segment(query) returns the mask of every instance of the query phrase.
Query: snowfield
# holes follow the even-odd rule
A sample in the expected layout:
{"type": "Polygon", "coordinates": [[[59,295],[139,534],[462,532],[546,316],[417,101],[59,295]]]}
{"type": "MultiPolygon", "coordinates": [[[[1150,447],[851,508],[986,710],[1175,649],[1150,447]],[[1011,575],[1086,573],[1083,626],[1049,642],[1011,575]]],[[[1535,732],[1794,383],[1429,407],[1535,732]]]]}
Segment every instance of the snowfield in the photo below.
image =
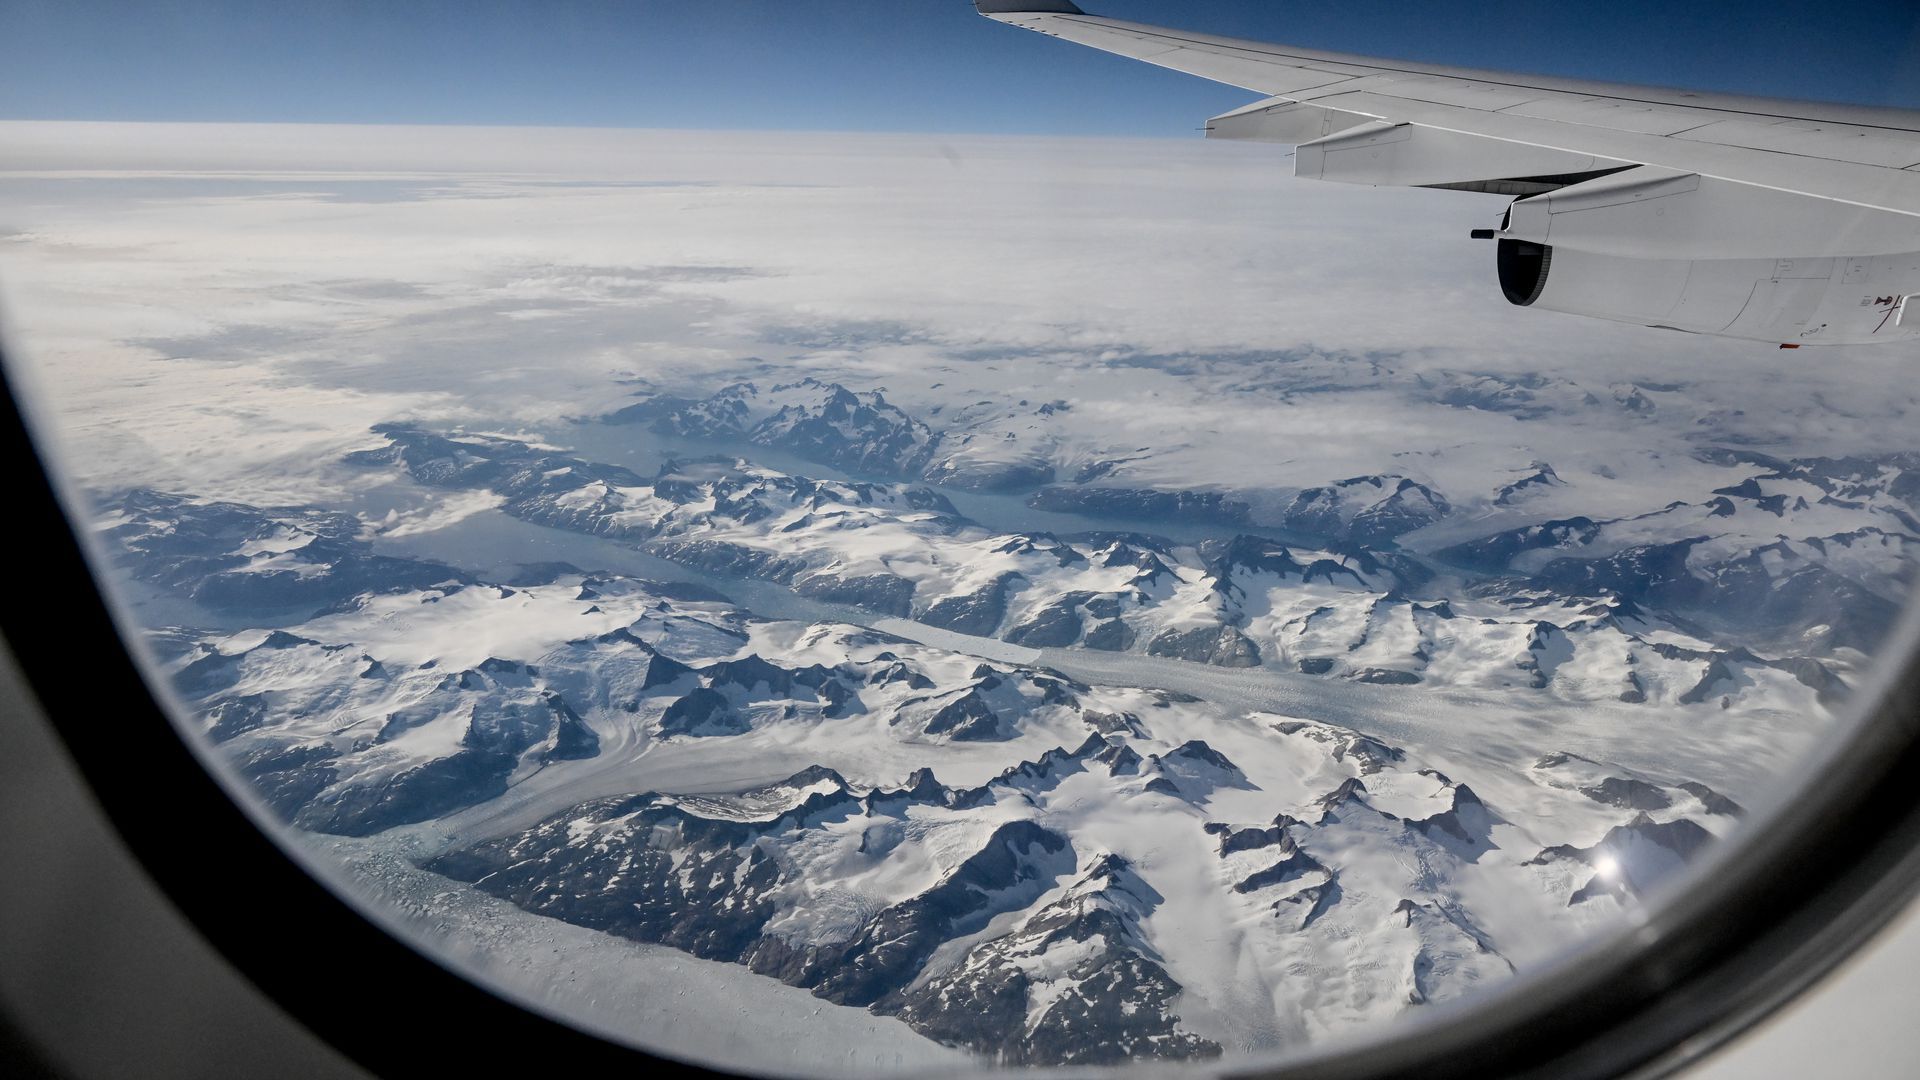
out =
{"type": "MultiPolygon", "coordinates": [[[[857,625],[759,620],[705,589],[555,567],[504,585],[454,575],[425,590],[411,583],[449,571],[393,559],[391,583],[274,630],[164,634],[171,684],[235,768],[279,816],[374,861],[399,856],[541,916],[745,968],[994,1062],[1057,1065],[1282,1052],[1492,985],[1603,925],[1678,873],[1764,794],[1770,758],[1724,752],[1744,739],[1779,754],[1807,744],[1805,723],[1756,694],[1707,710],[1677,739],[1670,719],[1640,703],[1544,707],[1531,684],[1435,689],[1071,649],[1047,649],[1026,664],[968,654],[964,634],[933,645],[857,625]]],[[[186,591],[282,557],[305,513],[135,494],[102,519],[131,568],[164,559],[186,591]]],[[[365,559],[365,539],[340,538],[339,563],[365,559]]]]}

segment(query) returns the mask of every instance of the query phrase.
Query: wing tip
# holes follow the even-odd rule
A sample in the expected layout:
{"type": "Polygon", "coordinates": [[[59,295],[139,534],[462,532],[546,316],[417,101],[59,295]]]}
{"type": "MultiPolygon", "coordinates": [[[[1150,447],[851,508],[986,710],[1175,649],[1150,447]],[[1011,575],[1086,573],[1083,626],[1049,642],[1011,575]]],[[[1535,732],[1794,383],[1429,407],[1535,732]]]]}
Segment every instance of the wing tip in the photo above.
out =
{"type": "Polygon", "coordinates": [[[984,15],[1007,14],[1062,14],[1081,15],[1086,13],[1076,5],[1066,0],[975,0],[976,11],[984,15]]]}

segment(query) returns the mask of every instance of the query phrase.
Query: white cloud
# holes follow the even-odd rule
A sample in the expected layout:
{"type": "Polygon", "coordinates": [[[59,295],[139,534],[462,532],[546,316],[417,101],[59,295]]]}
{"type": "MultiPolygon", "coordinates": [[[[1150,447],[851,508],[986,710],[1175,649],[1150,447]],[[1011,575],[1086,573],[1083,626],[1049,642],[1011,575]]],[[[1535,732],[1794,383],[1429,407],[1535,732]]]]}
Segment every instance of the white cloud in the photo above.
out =
{"type": "Polygon", "coordinates": [[[1124,444],[1183,447],[1135,470],[1140,483],[1189,484],[1248,477],[1252,462],[1266,484],[1309,483],[1386,468],[1432,476],[1463,494],[1537,457],[1645,464],[1641,477],[1679,468],[1699,432],[1787,451],[1836,452],[1898,441],[1917,406],[1905,357],[1877,349],[1791,353],[1513,308],[1498,295],[1490,247],[1464,237],[1501,207],[1499,197],[1293,182],[1280,148],[1201,142],[499,129],[4,123],[0,276],[16,345],[73,437],[74,465],[93,480],[179,484],[223,494],[337,487],[329,455],[370,423],[399,416],[547,425],[618,404],[621,380],[696,391],[769,360],[774,376],[805,371],[882,386],[909,407],[934,405],[957,391],[1070,398],[1091,421],[1061,426],[1068,454],[1095,455],[1124,444]],[[1614,409],[1564,413],[1551,428],[1431,403],[1432,390],[1463,372],[1547,377],[1607,400],[1617,385],[1677,382],[1654,421],[1625,422],[1614,409]]]}

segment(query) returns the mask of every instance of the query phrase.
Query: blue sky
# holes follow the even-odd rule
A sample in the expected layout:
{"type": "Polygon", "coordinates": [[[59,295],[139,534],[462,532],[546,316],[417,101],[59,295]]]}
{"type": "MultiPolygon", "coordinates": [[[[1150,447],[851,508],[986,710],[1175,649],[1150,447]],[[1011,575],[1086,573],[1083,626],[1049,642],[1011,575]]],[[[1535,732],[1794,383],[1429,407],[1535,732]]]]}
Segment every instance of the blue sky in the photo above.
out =
{"type": "MultiPolygon", "coordinates": [[[[642,127],[1189,135],[1204,117],[1250,100],[1249,94],[1002,27],[974,15],[967,0],[553,0],[542,3],[171,1],[143,5],[82,0],[0,1],[0,118],[534,124],[642,127]]],[[[1551,3],[1484,0],[1469,4],[1345,0],[1338,4],[1235,0],[1091,0],[1095,13],[1293,44],[1472,66],[1920,108],[1920,6],[1909,2],[1692,4],[1675,2],[1551,3]]]]}

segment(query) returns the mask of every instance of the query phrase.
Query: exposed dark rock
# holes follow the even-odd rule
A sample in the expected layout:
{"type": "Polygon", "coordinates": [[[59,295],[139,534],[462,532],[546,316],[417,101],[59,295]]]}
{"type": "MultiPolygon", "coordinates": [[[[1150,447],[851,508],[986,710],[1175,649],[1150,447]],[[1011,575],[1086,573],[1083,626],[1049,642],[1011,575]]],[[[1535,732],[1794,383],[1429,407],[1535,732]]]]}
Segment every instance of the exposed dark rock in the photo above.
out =
{"type": "Polygon", "coordinates": [[[788,697],[793,695],[796,673],[774,664],[754,653],[741,658],[718,662],[701,671],[708,678],[710,687],[716,690],[733,688],[748,696],[788,697]]]}
{"type": "MultiPolygon", "coordinates": [[[[1277,825],[1261,828],[1232,829],[1221,825],[1219,852],[1222,856],[1241,851],[1254,850],[1279,844],[1285,837],[1285,830],[1277,825]]],[[[1210,823],[1208,831],[1214,831],[1214,823],[1210,823]]]]}
{"type": "Polygon", "coordinates": [[[251,746],[233,759],[239,772],[251,782],[269,808],[282,817],[289,817],[337,779],[338,773],[331,765],[340,757],[337,751],[327,745],[272,742],[251,746]]]}
{"type": "Polygon", "coordinates": [[[1025,491],[1052,482],[1056,475],[1052,465],[1040,460],[1014,461],[983,459],[959,454],[938,460],[924,472],[923,478],[929,482],[963,490],[988,493],[1025,491]]]}
{"type": "Polygon", "coordinates": [[[1348,778],[1333,791],[1316,801],[1322,810],[1321,824],[1351,805],[1369,806],[1363,798],[1367,791],[1365,784],[1359,778],[1348,778]]]}
{"type": "Polygon", "coordinates": [[[1041,488],[1028,498],[1027,505],[1038,510],[1141,520],[1161,520],[1174,519],[1242,526],[1250,519],[1249,504],[1220,492],[1168,491],[1111,487],[1061,485],[1041,488]]]}
{"type": "Polygon", "coordinates": [[[1640,678],[1637,673],[1630,671],[1625,674],[1625,688],[1621,692],[1618,699],[1623,702],[1633,704],[1644,703],[1647,699],[1644,682],[1640,678]]]}
{"type": "Polygon", "coordinates": [[[1696,685],[1678,697],[1679,704],[1698,704],[1724,693],[1728,686],[1736,680],[1737,676],[1725,657],[1715,655],[1709,662],[1696,685]]]}
{"type": "Polygon", "coordinates": [[[1234,626],[1198,628],[1184,631],[1172,630],[1164,631],[1149,642],[1147,648],[1149,655],[1186,660],[1226,667],[1251,667],[1260,664],[1259,647],[1234,626]]]}
{"type": "MultiPolygon", "coordinates": [[[[868,1006],[904,989],[939,945],[967,929],[982,927],[990,916],[1024,893],[1029,902],[1051,884],[1048,867],[1069,850],[1065,839],[1031,821],[1019,820],[1001,825],[977,853],[966,859],[938,885],[914,898],[883,910],[843,945],[813,949],[795,966],[776,946],[753,954],[748,961],[755,970],[811,986],[816,995],[841,1004],[868,1006]]],[[[771,945],[779,939],[762,939],[761,945],[771,945]]]]}
{"type": "Polygon", "coordinates": [[[331,608],[364,593],[392,593],[471,581],[466,574],[440,563],[375,554],[362,535],[362,524],[351,515],[303,507],[268,508],[195,499],[138,488],[102,506],[102,512],[117,512],[117,522],[99,533],[115,559],[137,579],[222,611],[267,613],[331,608]],[[264,543],[270,548],[286,548],[285,556],[241,554],[251,544],[264,543]],[[257,562],[275,559],[275,569],[262,568],[257,562]]]}
{"type": "Polygon", "coordinates": [[[1117,776],[1134,775],[1138,774],[1143,764],[1143,759],[1132,747],[1122,743],[1113,746],[1097,755],[1094,759],[1106,765],[1110,775],[1117,776]]]}
{"type": "Polygon", "coordinates": [[[931,735],[946,735],[954,741],[994,741],[1010,737],[998,715],[977,689],[972,689],[944,706],[926,721],[924,731],[931,735]]]}
{"type": "Polygon", "coordinates": [[[1336,540],[1348,540],[1368,546],[1383,546],[1404,534],[1436,522],[1451,512],[1449,501],[1429,487],[1402,476],[1362,476],[1299,492],[1281,513],[1281,524],[1289,530],[1336,540]]]}
{"type": "Polygon", "coordinates": [[[1639,779],[1617,777],[1608,777],[1596,785],[1580,789],[1582,793],[1597,802],[1626,809],[1643,810],[1662,810],[1671,805],[1671,801],[1660,788],[1639,779]]]}
{"type": "Polygon", "coordinates": [[[1136,637],[1133,629],[1120,619],[1114,618],[1096,624],[1086,631],[1081,642],[1082,646],[1089,649],[1120,652],[1130,649],[1135,642],[1136,637]]]}
{"type": "Polygon", "coordinates": [[[1695,796],[1701,802],[1708,813],[1736,817],[1744,815],[1744,809],[1736,802],[1714,791],[1705,785],[1694,781],[1686,781],[1676,785],[1677,788],[1695,796]]]}
{"type": "Polygon", "coordinates": [[[1239,768],[1230,760],[1202,740],[1188,741],[1157,757],[1160,761],[1189,763],[1218,770],[1225,773],[1240,774],[1239,768]]]}
{"type": "Polygon", "coordinates": [[[753,383],[737,383],[700,400],[662,396],[611,413],[605,420],[616,423],[646,423],[661,432],[705,438],[744,438],[756,444],[780,448],[801,457],[851,471],[898,476],[917,476],[927,465],[939,442],[927,426],[886,401],[880,393],[856,393],[841,385],[808,378],[796,383],[772,386],[765,394],[753,383]],[[752,419],[755,407],[766,408],[762,402],[779,403],[774,412],[755,423],[752,419]]]}
{"type": "Polygon", "coordinates": [[[445,757],[434,759],[387,776],[377,777],[326,790],[304,804],[291,818],[294,825],[314,831],[349,836],[366,836],[400,825],[428,820],[503,794],[518,757],[500,748],[469,747],[445,757]]]}
{"type": "Polygon", "coordinates": [[[1416,673],[1391,669],[1367,668],[1354,671],[1345,677],[1353,681],[1382,685],[1414,685],[1421,682],[1421,676],[1416,673]]]}
{"type": "Polygon", "coordinates": [[[1290,911],[1296,914],[1299,920],[1296,930],[1303,930],[1310,926],[1335,905],[1341,897],[1341,891],[1336,880],[1330,880],[1325,883],[1306,887],[1279,899],[1273,904],[1275,912],[1290,911]]]}
{"type": "Polygon", "coordinates": [[[987,585],[972,593],[946,597],[936,602],[919,615],[919,621],[955,632],[977,636],[992,636],[1005,616],[1008,593],[1018,583],[1025,579],[1017,573],[1009,572],[998,575],[987,585]]]}
{"type": "Polygon", "coordinates": [[[201,712],[207,725],[207,733],[215,742],[223,742],[263,726],[268,720],[268,705],[264,695],[253,694],[221,700],[204,707],[201,712]]]}
{"type": "Polygon", "coordinates": [[[1596,875],[1570,898],[1569,905],[1605,894],[1627,896],[1642,893],[1693,860],[1713,839],[1713,834],[1692,820],[1681,818],[1666,822],[1655,822],[1643,811],[1627,824],[1612,828],[1598,843],[1584,849],[1562,844],[1544,849],[1527,864],[1544,864],[1560,858],[1577,861],[1596,867],[1596,875]]]}
{"type": "Polygon", "coordinates": [[[1233,885],[1234,892],[1245,894],[1289,883],[1311,873],[1327,873],[1326,867],[1298,848],[1290,838],[1282,836],[1277,848],[1278,861],[1252,874],[1233,885]]]}
{"type": "Polygon", "coordinates": [[[662,735],[683,735],[699,737],[738,735],[750,731],[750,723],[736,711],[728,697],[714,688],[697,687],[670,705],[662,716],[659,730],[662,735]]]}
{"type": "Polygon", "coordinates": [[[1036,648],[1071,646],[1080,639],[1082,628],[1082,618],[1078,608],[1093,596],[1085,592],[1070,592],[1033,614],[1024,622],[1010,630],[1004,637],[1010,643],[1036,648]]]}
{"type": "Polygon", "coordinates": [[[1495,504],[1501,506],[1512,505],[1526,495],[1545,488],[1564,485],[1551,466],[1543,462],[1536,462],[1528,474],[1500,488],[1494,500],[1495,504]]]}
{"type": "Polygon", "coordinates": [[[665,686],[670,686],[684,679],[690,679],[696,675],[692,668],[669,657],[654,651],[650,657],[647,671],[642,684],[642,690],[650,690],[665,686]]]}
{"type": "Polygon", "coordinates": [[[821,573],[802,578],[793,585],[794,590],[804,596],[828,602],[844,604],[902,618],[912,617],[913,582],[896,576],[883,574],[847,578],[821,573]]]}
{"type": "Polygon", "coordinates": [[[1463,783],[1452,787],[1450,809],[1426,818],[1408,821],[1408,826],[1470,858],[1493,847],[1490,837],[1490,828],[1497,820],[1473,791],[1463,783]]]}
{"type": "Polygon", "coordinates": [[[1588,517],[1572,517],[1511,530],[1445,548],[1435,553],[1436,558],[1462,566],[1490,573],[1505,571],[1514,558],[1524,552],[1547,549],[1577,549],[1595,540],[1601,533],[1601,524],[1588,517]]]}
{"type": "Polygon", "coordinates": [[[1212,1059],[1222,1052],[1218,1045],[1181,1029],[1172,1008],[1182,989],[1164,970],[1138,925],[1163,899],[1118,856],[1102,856],[1067,895],[1026,918],[1015,931],[972,948],[953,968],[887,1002],[905,1021],[936,1039],[993,1056],[1006,1064],[1121,1065],[1147,1060],[1212,1059]],[[1035,957],[1065,956],[1063,971],[1035,965],[1035,957]]]}
{"type": "Polygon", "coordinates": [[[599,753],[599,738],[558,694],[547,694],[547,700],[555,715],[554,733],[551,745],[543,754],[541,759],[543,763],[591,758],[599,753]]]}
{"type": "Polygon", "coordinates": [[[1139,718],[1129,713],[1111,713],[1089,709],[1083,713],[1083,720],[1097,732],[1103,735],[1136,736],[1145,736],[1145,731],[1139,718]]]}

